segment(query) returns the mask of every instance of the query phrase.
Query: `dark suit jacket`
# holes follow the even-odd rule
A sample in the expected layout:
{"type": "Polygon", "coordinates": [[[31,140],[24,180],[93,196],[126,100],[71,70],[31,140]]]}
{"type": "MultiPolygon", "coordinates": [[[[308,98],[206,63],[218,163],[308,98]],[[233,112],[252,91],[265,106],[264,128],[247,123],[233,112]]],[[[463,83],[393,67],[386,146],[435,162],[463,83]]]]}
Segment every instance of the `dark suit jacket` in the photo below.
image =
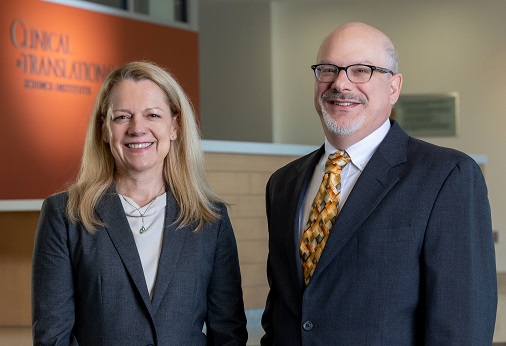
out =
{"type": "Polygon", "coordinates": [[[92,235],[80,224],[70,223],[65,212],[67,194],[62,193],[46,199],[43,205],[36,235],[33,260],[33,329],[34,343],[38,345],[178,345],[245,345],[247,340],[246,321],[242,298],[241,279],[235,239],[225,206],[221,206],[221,219],[207,225],[204,229],[194,232],[192,227],[177,228],[173,223],[178,216],[178,208],[172,194],[168,193],[163,240],[157,275],[152,300],[150,299],[136,245],[118,195],[112,187],[97,205],[96,213],[105,226],[92,235]],[[204,321],[207,327],[207,337],[202,332],[204,321]]]}
{"type": "Polygon", "coordinates": [[[408,136],[394,121],[389,132],[365,168],[340,212],[314,274],[308,286],[303,288],[301,261],[298,254],[299,240],[297,234],[298,214],[307,186],[318,160],[324,152],[322,148],[287,165],[273,174],[267,186],[267,210],[269,234],[268,279],[270,287],[262,323],[266,332],[261,345],[446,345],[491,345],[496,315],[497,295],[495,259],[490,210],[485,182],[479,167],[472,158],[454,150],[438,147],[408,136]]]}

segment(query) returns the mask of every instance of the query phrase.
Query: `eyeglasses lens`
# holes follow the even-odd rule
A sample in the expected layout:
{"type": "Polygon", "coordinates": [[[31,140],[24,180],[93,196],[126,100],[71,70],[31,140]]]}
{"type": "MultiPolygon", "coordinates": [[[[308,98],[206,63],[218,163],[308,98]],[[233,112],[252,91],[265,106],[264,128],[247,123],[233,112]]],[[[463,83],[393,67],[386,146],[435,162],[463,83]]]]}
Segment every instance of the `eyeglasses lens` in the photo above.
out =
{"type": "MultiPolygon", "coordinates": [[[[349,80],[354,83],[364,83],[370,80],[372,74],[372,70],[369,66],[361,65],[354,65],[347,67],[346,72],[349,80]]],[[[340,69],[333,65],[321,65],[316,68],[316,75],[318,80],[322,82],[333,82],[336,80],[339,73],[341,69],[340,69]]]]}

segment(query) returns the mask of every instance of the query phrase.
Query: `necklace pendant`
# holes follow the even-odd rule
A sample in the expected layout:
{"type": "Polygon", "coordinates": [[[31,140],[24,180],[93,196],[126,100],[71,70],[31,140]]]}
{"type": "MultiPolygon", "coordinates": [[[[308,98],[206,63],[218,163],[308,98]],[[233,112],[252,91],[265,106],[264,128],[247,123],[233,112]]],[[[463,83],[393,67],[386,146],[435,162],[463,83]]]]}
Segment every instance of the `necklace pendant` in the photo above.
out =
{"type": "Polygon", "coordinates": [[[141,233],[139,234],[143,234],[146,230],[147,229],[143,226],[142,226],[139,232],[141,233]]]}

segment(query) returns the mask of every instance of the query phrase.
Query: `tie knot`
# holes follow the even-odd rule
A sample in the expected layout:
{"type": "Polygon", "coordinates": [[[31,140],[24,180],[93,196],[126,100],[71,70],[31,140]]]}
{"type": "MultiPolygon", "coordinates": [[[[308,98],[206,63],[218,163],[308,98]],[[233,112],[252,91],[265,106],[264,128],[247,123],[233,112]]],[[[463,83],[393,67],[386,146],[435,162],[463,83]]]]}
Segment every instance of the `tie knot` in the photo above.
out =
{"type": "Polygon", "coordinates": [[[325,173],[335,173],[341,170],[345,165],[349,163],[351,159],[350,158],[348,154],[344,151],[337,151],[336,153],[330,154],[326,162],[325,167],[325,173]]]}

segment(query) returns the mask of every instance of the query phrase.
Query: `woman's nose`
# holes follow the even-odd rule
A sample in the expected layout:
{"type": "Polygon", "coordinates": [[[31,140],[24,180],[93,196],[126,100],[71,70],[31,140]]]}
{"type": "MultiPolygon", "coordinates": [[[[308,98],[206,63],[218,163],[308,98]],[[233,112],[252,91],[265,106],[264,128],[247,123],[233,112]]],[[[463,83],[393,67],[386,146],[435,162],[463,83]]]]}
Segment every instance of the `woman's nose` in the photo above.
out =
{"type": "Polygon", "coordinates": [[[140,115],[133,115],[130,121],[129,132],[129,134],[134,135],[138,135],[142,134],[146,132],[146,126],[145,119],[140,115]]]}

